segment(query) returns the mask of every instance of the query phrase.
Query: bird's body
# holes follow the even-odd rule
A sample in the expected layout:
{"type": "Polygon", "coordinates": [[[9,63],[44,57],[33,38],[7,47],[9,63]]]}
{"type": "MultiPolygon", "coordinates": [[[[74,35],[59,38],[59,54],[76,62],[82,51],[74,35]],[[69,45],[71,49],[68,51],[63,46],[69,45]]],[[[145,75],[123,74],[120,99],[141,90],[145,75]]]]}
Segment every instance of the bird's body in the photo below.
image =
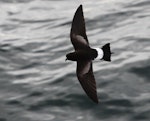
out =
{"type": "Polygon", "coordinates": [[[111,57],[110,45],[109,43],[105,45],[101,48],[91,48],[89,45],[89,44],[86,33],[84,18],[83,14],[82,5],[80,5],[77,10],[74,16],[71,29],[70,35],[71,41],[74,47],[75,51],[70,53],[66,55],[66,59],[69,60],[78,62],[77,63],[77,71],[76,71],[78,79],[82,87],[86,93],[94,102],[98,103],[98,99],[97,95],[95,78],[94,77],[92,65],[92,61],[96,59],[99,59],[107,61],[111,61],[110,57],[111,57]]]}
{"type": "Polygon", "coordinates": [[[94,60],[95,59],[97,55],[97,51],[94,49],[88,48],[84,50],[78,50],[74,52],[68,54],[67,57],[68,60],[77,61],[91,60],[94,60]]]}

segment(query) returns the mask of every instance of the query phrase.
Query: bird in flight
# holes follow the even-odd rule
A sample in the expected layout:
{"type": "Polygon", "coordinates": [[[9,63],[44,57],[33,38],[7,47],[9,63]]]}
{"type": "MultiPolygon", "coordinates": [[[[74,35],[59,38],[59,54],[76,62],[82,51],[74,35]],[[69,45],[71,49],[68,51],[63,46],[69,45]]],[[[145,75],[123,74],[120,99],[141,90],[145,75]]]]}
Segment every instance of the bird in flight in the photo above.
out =
{"type": "Polygon", "coordinates": [[[77,63],[77,67],[76,71],[77,77],[81,85],[88,97],[94,101],[96,103],[98,103],[98,98],[97,94],[95,76],[94,78],[92,63],[93,60],[100,60],[111,61],[111,56],[110,43],[105,44],[105,45],[100,48],[92,48],[90,47],[86,33],[85,23],[82,6],[81,4],[77,9],[73,18],[71,30],[70,35],[71,43],[72,43],[75,50],[76,51],[67,54],[66,56],[66,60],[76,61],[77,63]]]}

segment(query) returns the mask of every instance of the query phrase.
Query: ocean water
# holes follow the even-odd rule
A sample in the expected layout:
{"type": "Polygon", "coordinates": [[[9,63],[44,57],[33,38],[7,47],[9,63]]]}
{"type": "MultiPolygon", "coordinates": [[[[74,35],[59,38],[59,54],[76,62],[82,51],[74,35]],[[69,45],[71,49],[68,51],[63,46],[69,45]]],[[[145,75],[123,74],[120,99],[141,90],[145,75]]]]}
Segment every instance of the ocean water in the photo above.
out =
{"type": "Polygon", "coordinates": [[[96,1],[86,0],[78,0],[74,1],[68,0],[0,0],[0,85],[0,121],[149,121],[150,119],[150,0],[103,0],[96,1]],[[101,103],[97,104],[93,103],[86,95],[78,82],[75,71],[76,71],[76,62],[65,61],[65,57],[66,53],[73,51],[69,36],[73,15],[77,8],[81,4],[83,4],[84,13],[88,38],[90,43],[91,47],[100,47],[109,42],[111,43],[111,48],[114,53],[112,56],[112,62],[97,61],[93,62],[94,73],[97,84],[98,97],[101,103]]]}

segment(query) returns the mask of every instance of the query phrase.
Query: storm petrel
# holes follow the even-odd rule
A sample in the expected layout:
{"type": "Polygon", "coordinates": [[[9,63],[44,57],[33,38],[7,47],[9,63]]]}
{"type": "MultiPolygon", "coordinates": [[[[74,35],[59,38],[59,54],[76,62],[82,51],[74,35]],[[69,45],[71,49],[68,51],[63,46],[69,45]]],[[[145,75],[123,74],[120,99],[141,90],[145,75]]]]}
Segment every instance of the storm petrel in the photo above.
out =
{"type": "Polygon", "coordinates": [[[88,96],[90,98],[96,103],[98,103],[98,100],[96,88],[96,82],[94,77],[92,65],[92,61],[96,59],[100,60],[111,61],[111,56],[110,43],[108,43],[101,48],[91,48],[89,45],[88,39],[86,33],[85,22],[83,14],[82,5],[80,5],[76,11],[73,20],[70,35],[71,41],[74,47],[75,51],[70,53],[66,55],[66,60],[76,61],[77,63],[77,67],[76,71],[78,79],[82,87],[88,96]]]}

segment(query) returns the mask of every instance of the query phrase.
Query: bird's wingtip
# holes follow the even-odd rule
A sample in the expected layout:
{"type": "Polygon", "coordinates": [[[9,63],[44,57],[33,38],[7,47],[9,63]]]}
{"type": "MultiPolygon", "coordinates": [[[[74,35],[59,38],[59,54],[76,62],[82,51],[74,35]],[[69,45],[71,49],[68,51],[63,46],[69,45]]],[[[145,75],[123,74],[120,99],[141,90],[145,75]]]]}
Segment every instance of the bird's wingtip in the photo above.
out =
{"type": "Polygon", "coordinates": [[[99,102],[98,100],[94,100],[94,101],[97,105],[99,102]]]}
{"type": "Polygon", "coordinates": [[[81,3],[79,7],[82,7],[82,5],[81,3]]]}
{"type": "Polygon", "coordinates": [[[82,4],[80,4],[78,8],[78,9],[82,9],[82,4]]]}

